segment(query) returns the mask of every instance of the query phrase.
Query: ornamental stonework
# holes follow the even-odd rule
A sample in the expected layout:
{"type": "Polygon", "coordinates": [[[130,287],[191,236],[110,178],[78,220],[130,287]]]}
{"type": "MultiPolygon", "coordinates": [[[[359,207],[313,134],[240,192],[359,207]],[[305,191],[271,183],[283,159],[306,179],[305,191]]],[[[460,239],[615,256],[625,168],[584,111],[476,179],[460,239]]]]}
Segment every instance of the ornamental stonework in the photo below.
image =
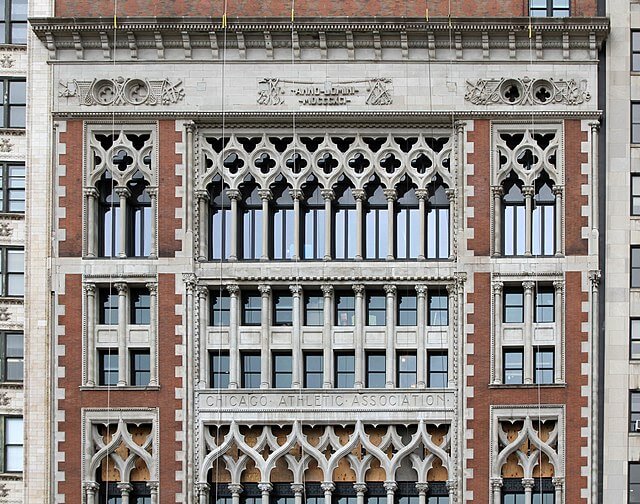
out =
{"type": "Polygon", "coordinates": [[[480,79],[476,81],[466,81],[466,87],[465,100],[475,105],[491,105],[495,104],[518,105],[547,105],[552,104],[579,105],[591,100],[591,95],[586,89],[586,81],[579,82],[574,79],[532,79],[528,77],[522,78],[480,79]]]}

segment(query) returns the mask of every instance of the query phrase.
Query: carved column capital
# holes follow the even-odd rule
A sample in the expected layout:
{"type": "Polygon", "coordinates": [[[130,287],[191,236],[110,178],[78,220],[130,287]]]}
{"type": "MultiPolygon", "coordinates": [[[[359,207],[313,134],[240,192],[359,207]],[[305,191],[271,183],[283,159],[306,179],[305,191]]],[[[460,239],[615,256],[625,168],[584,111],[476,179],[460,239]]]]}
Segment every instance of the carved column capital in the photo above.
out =
{"type": "Polygon", "coordinates": [[[243,490],[243,486],[241,484],[237,483],[232,483],[228,484],[228,489],[233,495],[237,495],[241,494],[243,490]]]}
{"type": "Polygon", "coordinates": [[[225,286],[227,290],[231,296],[234,296],[238,295],[240,289],[238,284],[229,284],[225,286]]]}
{"type": "Polygon", "coordinates": [[[116,188],[115,186],[115,191],[119,198],[128,198],[132,195],[130,191],[127,187],[123,186],[117,186],[116,188]]]}
{"type": "Polygon", "coordinates": [[[300,483],[293,483],[290,485],[294,494],[302,494],[304,491],[304,484],[300,483]]]}
{"type": "Polygon", "coordinates": [[[364,190],[365,189],[353,189],[352,192],[354,199],[361,201],[364,201],[366,198],[366,194],[364,190]]]}
{"type": "Polygon", "coordinates": [[[492,186],[491,188],[491,192],[493,197],[502,197],[504,194],[504,188],[500,185],[496,186],[492,186]]]}
{"type": "Polygon", "coordinates": [[[416,293],[417,291],[418,296],[425,296],[427,293],[428,289],[426,285],[424,284],[417,284],[415,287],[416,293]]]}
{"type": "Polygon", "coordinates": [[[195,484],[199,495],[206,495],[209,493],[210,489],[211,488],[209,483],[205,482],[199,482],[195,484]]]}
{"type": "Polygon", "coordinates": [[[491,478],[491,487],[494,491],[498,489],[502,488],[503,484],[503,479],[500,477],[496,477],[498,478],[491,478]]]}
{"type": "Polygon", "coordinates": [[[87,295],[91,295],[95,294],[96,290],[96,285],[92,283],[84,283],[83,286],[84,291],[87,295]]]}
{"type": "Polygon", "coordinates": [[[526,281],[522,283],[522,285],[525,291],[532,291],[535,285],[536,284],[532,281],[526,281]]]}
{"type": "Polygon", "coordinates": [[[397,286],[392,284],[387,284],[383,286],[383,288],[387,296],[391,296],[395,295],[397,290],[397,286]]]}
{"type": "Polygon", "coordinates": [[[299,285],[291,285],[290,284],[289,289],[294,297],[299,297],[302,293],[302,287],[299,285]]]}
{"type": "Polygon", "coordinates": [[[158,187],[148,187],[145,189],[150,198],[156,198],[158,194],[158,187]]]}
{"type": "Polygon", "coordinates": [[[133,489],[133,485],[130,483],[118,483],[116,486],[123,496],[128,496],[133,489]]]}
{"type": "Polygon", "coordinates": [[[263,493],[269,493],[273,490],[273,486],[271,483],[267,482],[260,482],[258,485],[259,490],[263,493]]]}
{"type": "Polygon", "coordinates": [[[597,121],[588,122],[592,132],[598,132],[600,128],[600,122],[598,121],[597,121]]]}
{"type": "Polygon", "coordinates": [[[159,488],[159,482],[155,481],[147,481],[146,484],[147,488],[149,488],[152,494],[153,493],[157,493],[157,492],[159,488]]]}
{"type": "Polygon", "coordinates": [[[289,192],[293,200],[304,200],[304,194],[302,190],[298,189],[290,189],[289,192]]]}
{"type": "Polygon", "coordinates": [[[492,284],[493,293],[496,294],[502,293],[504,287],[504,283],[500,281],[494,281],[492,284]]]}
{"type": "Polygon", "coordinates": [[[333,482],[327,481],[325,481],[320,484],[321,488],[325,493],[328,492],[333,492],[335,489],[335,485],[333,482]]]}
{"type": "Polygon", "coordinates": [[[463,133],[466,126],[466,122],[461,120],[459,120],[454,122],[454,126],[456,130],[456,133],[463,133]]]}
{"type": "Polygon", "coordinates": [[[559,185],[553,185],[552,190],[553,194],[556,196],[562,196],[564,190],[563,186],[559,185]]]}
{"type": "Polygon", "coordinates": [[[199,299],[205,299],[208,297],[209,291],[208,287],[206,286],[198,286],[197,289],[197,294],[199,299]]]}
{"type": "Polygon", "coordinates": [[[183,273],[182,277],[186,288],[187,292],[192,292],[195,287],[196,283],[196,277],[194,274],[190,273],[183,273]]]}
{"type": "Polygon", "coordinates": [[[522,193],[524,197],[533,197],[535,193],[535,189],[534,186],[526,185],[522,187],[522,193]]]}
{"type": "Polygon", "coordinates": [[[156,282],[147,282],[145,285],[145,286],[148,290],[151,296],[152,295],[156,295],[157,293],[158,287],[158,283],[156,282]]]}
{"type": "Polygon", "coordinates": [[[553,284],[554,290],[557,292],[562,292],[564,289],[564,281],[562,280],[557,280],[553,282],[553,284]]]}
{"type": "Polygon", "coordinates": [[[335,198],[335,192],[331,189],[321,189],[321,194],[324,200],[334,200],[335,198]]]}
{"type": "Polygon", "coordinates": [[[354,483],[353,486],[355,492],[358,493],[366,493],[367,489],[367,487],[366,483],[354,483]]]}
{"type": "Polygon", "coordinates": [[[449,201],[450,202],[454,200],[456,195],[456,190],[451,188],[445,190],[445,193],[449,201]]]}
{"type": "Polygon", "coordinates": [[[458,485],[456,480],[452,479],[448,479],[445,484],[447,489],[450,493],[455,491],[456,490],[458,485]]]}
{"type": "Polygon", "coordinates": [[[589,272],[589,277],[591,284],[593,290],[598,290],[601,278],[601,272],[598,270],[593,270],[589,272]]]}
{"type": "Polygon", "coordinates": [[[415,192],[416,197],[420,200],[427,200],[429,197],[429,191],[426,189],[416,189],[415,192]]]}
{"type": "Polygon", "coordinates": [[[362,284],[355,284],[351,286],[357,297],[358,296],[363,295],[365,291],[365,286],[362,284]]]}
{"type": "Polygon", "coordinates": [[[325,284],[321,285],[321,290],[323,294],[324,297],[328,297],[332,296],[334,289],[332,285],[328,284],[325,284]]]}
{"type": "Polygon", "coordinates": [[[259,189],[258,192],[259,196],[263,201],[265,200],[269,201],[273,199],[273,194],[271,190],[269,189],[259,189]]]}
{"type": "Polygon", "coordinates": [[[395,492],[397,490],[398,486],[396,482],[394,481],[385,481],[383,485],[387,493],[395,492]]]}
{"type": "Polygon", "coordinates": [[[92,493],[94,494],[99,490],[100,486],[97,482],[93,481],[86,481],[88,482],[84,482],[84,488],[86,492],[92,493]]]}
{"type": "Polygon", "coordinates": [[[457,292],[456,283],[454,282],[450,282],[446,284],[445,287],[449,295],[455,294],[457,292]]]}
{"type": "Polygon", "coordinates": [[[415,484],[416,490],[417,490],[419,494],[424,494],[428,492],[429,488],[429,484],[427,482],[423,482],[421,483],[419,482],[415,484]]]}
{"type": "Polygon", "coordinates": [[[240,200],[241,198],[241,194],[239,190],[237,189],[227,189],[226,192],[227,197],[231,200],[240,200]]]}
{"type": "Polygon", "coordinates": [[[260,284],[258,287],[258,289],[262,297],[268,296],[270,294],[271,290],[271,286],[266,284],[260,284]]]}
{"type": "Polygon", "coordinates": [[[552,483],[556,489],[561,488],[563,488],[564,484],[564,477],[553,477],[552,479],[552,483]]]}
{"type": "Polygon", "coordinates": [[[522,478],[521,483],[526,492],[527,489],[533,489],[535,482],[533,478],[522,478]]]}
{"type": "Polygon", "coordinates": [[[122,282],[119,282],[114,284],[114,288],[117,290],[118,294],[125,294],[127,291],[128,286],[126,283],[122,282]]]}
{"type": "Polygon", "coordinates": [[[84,195],[87,197],[98,198],[99,196],[99,191],[94,187],[85,187],[83,190],[84,195]]]}
{"type": "Polygon", "coordinates": [[[210,192],[205,189],[199,189],[195,191],[195,196],[198,201],[202,200],[207,201],[210,199],[210,192]]]}
{"type": "Polygon", "coordinates": [[[388,202],[391,201],[395,201],[397,198],[397,193],[396,189],[390,188],[382,190],[388,202]]]}

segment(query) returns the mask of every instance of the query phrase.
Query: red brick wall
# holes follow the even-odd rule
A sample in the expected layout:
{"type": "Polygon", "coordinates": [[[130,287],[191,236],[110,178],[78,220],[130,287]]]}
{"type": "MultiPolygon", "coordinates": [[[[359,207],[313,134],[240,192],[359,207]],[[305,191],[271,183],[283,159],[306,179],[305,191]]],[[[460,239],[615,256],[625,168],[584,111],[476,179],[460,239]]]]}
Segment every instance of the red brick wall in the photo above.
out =
{"type": "MultiPolygon", "coordinates": [[[[410,17],[425,18],[425,2],[421,0],[325,0],[321,1],[299,0],[295,2],[295,17],[334,17],[339,16],[362,17],[410,17]]],[[[117,16],[188,16],[211,17],[214,21],[222,17],[225,0],[119,0],[117,12],[117,16]]],[[[428,3],[430,16],[446,16],[450,14],[455,17],[505,17],[524,16],[528,14],[528,2],[521,0],[451,1],[435,0],[428,3]]],[[[237,17],[283,17],[290,18],[292,0],[236,0],[227,2],[227,14],[230,21],[237,17]]],[[[57,17],[79,17],[114,16],[113,3],[90,0],[80,0],[72,2],[65,0],[56,0],[55,12],[57,17]]],[[[592,16],[596,14],[596,0],[571,0],[571,11],[573,16],[592,16]]]]}
{"type": "Polygon", "coordinates": [[[581,142],[588,140],[587,131],[582,131],[580,120],[566,120],[564,124],[565,132],[565,188],[565,221],[566,255],[584,255],[588,253],[588,241],[582,238],[582,228],[588,226],[588,218],[582,215],[582,207],[588,205],[588,197],[582,194],[582,185],[588,182],[587,176],[581,173],[582,163],[588,162],[588,155],[582,152],[581,142]]]}
{"type": "MultiPolygon", "coordinates": [[[[467,441],[467,447],[473,449],[474,457],[468,464],[468,468],[473,470],[473,478],[467,479],[467,489],[474,492],[474,502],[485,502],[489,493],[490,405],[529,405],[535,407],[538,403],[538,387],[512,387],[490,388],[491,340],[491,311],[490,307],[491,279],[489,273],[475,273],[474,278],[474,293],[468,294],[467,301],[474,304],[474,312],[467,315],[467,322],[474,325],[474,332],[468,335],[468,342],[474,345],[474,353],[468,357],[468,364],[474,365],[474,375],[467,377],[467,386],[474,387],[473,397],[468,397],[466,406],[474,409],[473,419],[466,422],[466,429],[473,429],[473,439],[467,441]]],[[[582,374],[581,365],[588,362],[588,355],[580,350],[582,343],[587,341],[588,335],[581,330],[581,324],[589,319],[582,309],[582,303],[588,300],[588,294],[581,291],[581,272],[567,272],[566,277],[566,346],[565,365],[566,387],[542,387],[540,396],[541,404],[566,404],[566,501],[575,504],[587,502],[580,495],[580,490],[587,486],[587,479],[581,475],[581,467],[588,462],[580,453],[582,448],[587,446],[588,439],[581,437],[581,429],[589,424],[581,415],[581,408],[589,406],[587,398],[581,396],[581,387],[588,384],[587,377],[582,374]]]]}
{"type": "Polygon", "coordinates": [[[166,256],[173,257],[180,248],[180,242],[175,239],[176,230],[180,228],[182,222],[175,217],[176,209],[181,208],[181,200],[175,196],[175,188],[181,186],[181,177],[176,175],[176,165],[182,163],[182,157],[176,153],[176,144],[182,142],[182,133],[175,131],[175,121],[165,120],[159,122],[159,183],[158,206],[158,238],[159,256],[166,256]]]}
{"type": "Polygon", "coordinates": [[[175,411],[181,408],[181,402],[175,399],[176,389],[183,386],[182,379],[175,377],[175,367],[181,365],[181,358],[174,353],[175,345],[181,343],[181,338],[175,334],[175,325],[181,323],[181,317],[175,315],[174,305],[180,303],[180,296],[175,295],[175,281],[173,275],[159,275],[158,296],[160,318],[161,322],[158,327],[158,341],[164,345],[159,348],[159,364],[158,375],[161,386],[160,390],[137,391],[112,389],[109,395],[106,390],[79,390],[82,380],[82,318],[82,284],[80,275],[67,275],[65,281],[65,294],[59,296],[59,304],[65,306],[65,315],[59,316],[59,322],[65,329],[65,335],[59,338],[59,344],[65,346],[65,355],[59,358],[59,365],[65,367],[65,378],[58,378],[58,386],[64,389],[66,398],[59,400],[59,409],[64,410],[65,421],[57,425],[65,440],[59,444],[59,449],[64,455],[64,461],[58,463],[58,470],[65,472],[65,481],[58,482],[58,492],[64,495],[67,503],[81,503],[81,458],[83,453],[81,436],[82,430],[81,408],[136,408],[159,407],[160,441],[162,448],[159,469],[161,502],[177,502],[176,494],[182,492],[181,483],[176,481],[175,472],[182,469],[181,464],[176,461],[176,452],[183,449],[181,443],[175,441],[175,432],[182,430],[182,425],[175,420],[175,411]]]}
{"type": "Polygon", "coordinates": [[[66,145],[66,154],[59,154],[59,163],[66,166],[66,175],[59,178],[60,187],[65,189],[65,196],[61,197],[59,201],[60,206],[66,210],[65,217],[59,220],[59,230],[65,230],[65,240],[59,242],[59,255],[63,257],[74,256],[80,257],[82,253],[82,235],[83,181],[82,169],[83,147],[83,120],[74,120],[66,122],[66,131],[59,134],[59,142],[66,145]]]}
{"type": "Polygon", "coordinates": [[[469,131],[467,135],[467,141],[474,144],[474,153],[469,153],[467,159],[469,163],[474,165],[474,174],[467,176],[467,185],[474,187],[474,196],[468,197],[467,202],[468,208],[473,208],[474,217],[467,217],[467,227],[474,230],[474,238],[467,241],[467,248],[477,256],[488,256],[490,252],[490,241],[491,237],[490,228],[490,203],[491,199],[490,174],[490,120],[474,120],[474,131],[469,131]]]}

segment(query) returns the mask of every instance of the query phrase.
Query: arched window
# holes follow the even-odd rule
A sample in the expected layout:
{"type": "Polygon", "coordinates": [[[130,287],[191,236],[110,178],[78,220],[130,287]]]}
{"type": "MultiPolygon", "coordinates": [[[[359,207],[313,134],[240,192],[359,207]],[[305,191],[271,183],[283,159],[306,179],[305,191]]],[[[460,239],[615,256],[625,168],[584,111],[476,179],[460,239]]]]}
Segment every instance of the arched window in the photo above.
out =
{"type": "Polygon", "coordinates": [[[140,172],[136,172],[128,185],[131,195],[128,200],[127,211],[128,211],[127,254],[130,257],[146,257],[150,255],[151,239],[151,199],[146,189],[148,184],[140,172]]]}
{"type": "Polygon", "coordinates": [[[375,179],[365,187],[367,197],[365,215],[365,257],[368,259],[385,259],[387,254],[388,230],[388,223],[387,200],[384,194],[384,189],[378,180],[375,179]]]}
{"type": "Polygon", "coordinates": [[[273,259],[291,259],[294,255],[294,227],[295,223],[293,199],[289,188],[284,180],[280,180],[273,188],[274,205],[272,217],[272,225],[273,233],[272,237],[273,259]]]}
{"type": "Polygon", "coordinates": [[[450,208],[449,199],[446,193],[446,189],[439,176],[436,176],[436,180],[428,185],[429,197],[427,211],[426,233],[427,237],[427,249],[426,257],[430,259],[448,259],[449,255],[450,219],[450,208]]]}
{"type": "Polygon", "coordinates": [[[231,225],[232,221],[231,212],[231,203],[228,197],[224,186],[220,177],[218,175],[209,186],[210,201],[209,216],[209,250],[208,254],[210,259],[228,259],[231,247],[231,225]]]}
{"type": "Polygon", "coordinates": [[[416,259],[420,253],[420,221],[419,202],[415,191],[415,187],[408,182],[401,181],[398,191],[398,198],[396,206],[396,258],[401,259],[416,259]]]}
{"type": "Polygon", "coordinates": [[[337,259],[354,259],[357,251],[356,241],[358,221],[357,223],[356,201],[352,191],[352,187],[347,179],[343,178],[339,182],[335,188],[336,200],[335,204],[334,221],[335,236],[334,237],[334,257],[337,259]]]}
{"type": "Polygon", "coordinates": [[[106,171],[105,173],[97,184],[99,194],[98,205],[98,255],[102,257],[117,257],[120,250],[120,201],[118,196],[115,191],[115,183],[112,178],[110,172],[106,171]]]}
{"type": "Polygon", "coordinates": [[[325,245],[325,208],[320,186],[315,181],[306,185],[304,192],[305,197],[304,202],[304,220],[303,222],[304,230],[303,234],[304,238],[303,259],[321,259],[324,257],[325,245]]]}
{"type": "Polygon", "coordinates": [[[251,182],[241,186],[242,202],[242,221],[241,219],[242,232],[238,234],[242,237],[242,257],[245,259],[258,259],[261,257],[263,236],[262,221],[262,201],[259,194],[259,188],[255,183],[251,182]]]}
{"type": "Polygon", "coordinates": [[[512,172],[508,179],[505,181],[504,188],[505,193],[502,199],[503,207],[503,251],[505,256],[518,255],[524,255],[525,251],[525,228],[526,224],[525,209],[525,200],[522,191],[522,184],[512,172]]]}
{"type": "Polygon", "coordinates": [[[542,175],[536,182],[535,185],[534,206],[532,218],[532,253],[535,255],[553,255],[555,251],[555,197],[552,190],[552,183],[544,171],[542,175]]]}

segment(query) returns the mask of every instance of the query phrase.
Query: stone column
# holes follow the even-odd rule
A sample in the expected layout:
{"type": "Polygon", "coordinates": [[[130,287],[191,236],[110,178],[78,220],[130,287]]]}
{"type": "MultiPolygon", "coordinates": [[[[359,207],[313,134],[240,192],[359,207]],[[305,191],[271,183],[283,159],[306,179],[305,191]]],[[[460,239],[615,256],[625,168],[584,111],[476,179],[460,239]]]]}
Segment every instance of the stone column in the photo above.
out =
{"type": "Polygon", "coordinates": [[[524,358],[524,384],[530,384],[534,382],[533,359],[533,303],[533,294],[534,282],[528,281],[523,282],[524,294],[524,358]]]}
{"type": "MultiPolygon", "coordinates": [[[[591,221],[592,235],[597,238],[598,234],[599,210],[598,190],[599,182],[598,170],[599,166],[599,135],[600,123],[597,121],[589,123],[591,130],[591,174],[590,178],[591,186],[591,198],[590,202],[591,210],[591,221]]],[[[596,238],[594,241],[595,250],[591,253],[598,254],[598,242],[596,238]]],[[[556,203],[556,209],[557,213],[561,213],[561,208],[556,203]]],[[[557,246],[556,251],[561,247],[557,246]]]]}
{"type": "Polygon", "coordinates": [[[211,487],[207,482],[197,482],[198,500],[199,504],[209,504],[209,495],[211,487]]]}
{"type": "Polygon", "coordinates": [[[395,388],[395,370],[396,366],[395,359],[395,309],[396,285],[384,285],[386,297],[386,379],[385,384],[386,388],[395,388]]]}
{"type": "Polygon", "coordinates": [[[534,479],[532,478],[523,478],[522,481],[522,485],[524,489],[525,495],[525,504],[532,504],[532,494],[534,483],[534,479]]]}
{"type": "Polygon", "coordinates": [[[207,334],[209,323],[209,289],[205,286],[199,286],[197,290],[198,302],[198,312],[199,348],[194,349],[197,353],[200,363],[199,367],[198,388],[202,389],[206,388],[209,374],[208,372],[209,364],[207,345],[207,334]]]}
{"type": "Polygon", "coordinates": [[[300,301],[302,290],[301,285],[290,285],[290,290],[292,294],[292,367],[292,388],[300,388],[302,385],[303,367],[303,363],[301,345],[301,311],[300,301]]]}
{"type": "Polygon", "coordinates": [[[127,225],[127,200],[130,196],[129,188],[120,186],[115,188],[115,191],[119,198],[120,216],[120,226],[119,233],[120,241],[118,255],[122,259],[127,257],[126,251],[127,225]]]}
{"type": "Polygon", "coordinates": [[[268,189],[260,189],[258,192],[262,202],[262,230],[263,234],[262,239],[262,252],[260,260],[265,261],[269,260],[269,243],[271,235],[271,230],[269,224],[270,220],[269,203],[273,197],[272,192],[268,189]]]}
{"type": "Polygon", "coordinates": [[[151,500],[151,504],[158,504],[158,495],[159,483],[155,481],[148,481],[146,484],[150,491],[151,500]]]}
{"type": "Polygon", "coordinates": [[[157,341],[158,315],[158,311],[157,294],[158,286],[157,282],[148,282],[145,287],[149,290],[150,300],[150,320],[149,331],[150,353],[150,377],[149,386],[158,386],[158,378],[157,341]]]}
{"type": "Polygon", "coordinates": [[[263,284],[258,286],[261,297],[261,357],[260,361],[261,365],[261,383],[260,388],[269,388],[270,384],[270,326],[269,322],[270,308],[270,298],[271,286],[263,284]]]}
{"type": "Polygon", "coordinates": [[[417,388],[424,388],[426,384],[426,327],[427,323],[426,318],[427,285],[420,284],[415,286],[417,293],[417,357],[416,361],[417,381],[417,388]]]}
{"type": "Polygon", "coordinates": [[[209,225],[209,202],[210,196],[208,190],[201,189],[196,191],[196,197],[198,208],[198,243],[197,260],[201,262],[208,260],[208,247],[209,235],[211,227],[209,225]]]}
{"type": "Polygon", "coordinates": [[[415,193],[419,203],[419,209],[420,225],[419,234],[420,238],[419,247],[418,260],[426,260],[427,224],[426,203],[429,197],[428,190],[424,189],[417,189],[415,193]]]}
{"type": "Polygon", "coordinates": [[[272,484],[267,482],[262,482],[258,484],[258,487],[262,494],[262,504],[269,504],[269,495],[273,488],[272,484]]]}
{"type": "Polygon", "coordinates": [[[563,367],[562,358],[564,346],[564,339],[563,306],[563,296],[564,284],[563,280],[553,281],[554,291],[554,308],[555,324],[556,344],[554,354],[554,383],[563,383],[563,367]]]}
{"type": "Polygon", "coordinates": [[[427,495],[426,495],[429,489],[429,484],[426,482],[419,482],[415,484],[419,499],[418,504],[426,504],[426,499],[427,495]]]}
{"type": "Polygon", "coordinates": [[[447,283],[446,287],[448,295],[447,299],[448,307],[447,343],[448,385],[449,388],[455,388],[456,382],[454,375],[452,371],[453,366],[452,365],[455,353],[454,350],[455,327],[453,321],[453,316],[455,309],[457,290],[457,286],[455,282],[447,283]]]}
{"type": "Polygon", "coordinates": [[[301,483],[291,483],[291,488],[294,493],[294,504],[303,504],[304,485],[301,483]]]}
{"type": "Polygon", "coordinates": [[[126,283],[116,283],[114,286],[118,293],[118,381],[117,386],[126,386],[128,381],[127,378],[126,368],[127,358],[127,347],[126,343],[127,335],[127,324],[128,320],[127,305],[127,292],[128,288],[126,283]]]}
{"type": "Polygon", "coordinates": [[[532,256],[532,212],[533,206],[534,186],[523,186],[522,191],[525,201],[525,256],[532,256]]]}
{"type": "Polygon", "coordinates": [[[86,315],[86,343],[87,353],[86,386],[95,386],[95,379],[96,375],[95,362],[96,352],[95,348],[96,336],[95,320],[97,311],[95,299],[96,289],[95,284],[83,284],[86,299],[85,303],[86,315]]]}
{"type": "Polygon", "coordinates": [[[364,388],[364,323],[364,295],[365,289],[363,284],[356,284],[352,286],[355,293],[355,352],[355,388],[364,388]]]}
{"type": "Polygon", "coordinates": [[[98,227],[97,216],[97,203],[99,196],[98,190],[94,187],[84,188],[84,192],[87,208],[86,220],[87,224],[87,231],[86,254],[88,258],[94,258],[98,256],[97,249],[96,228],[98,227]]]}
{"type": "MultiPolygon", "coordinates": [[[[300,201],[304,199],[304,196],[302,191],[298,189],[293,189],[289,191],[293,200],[294,210],[294,252],[291,258],[293,260],[299,260],[302,256],[302,250],[301,245],[304,237],[301,237],[302,224],[303,220],[300,207],[300,201]]],[[[286,258],[286,251],[285,256],[286,258]]]]}
{"type": "MultiPolygon", "coordinates": [[[[598,412],[600,399],[599,394],[599,376],[600,372],[599,359],[600,350],[599,341],[600,321],[599,304],[599,285],[601,277],[601,273],[598,269],[589,271],[590,289],[590,305],[589,307],[591,315],[589,334],[591,341],[590,377],[591,381],[591,405],[592,411],[598,412]]],[[[590,459],[591,465],[591,476],[590,480],[591,488],[591,502],[597,502],[598,498],[598,471],[599,447],[598,441],[599,423],[598,415],[592,415],[591,432],[591,447],[590,459]]]]}
{"type": "Polygon", "coordinates": [[[150,241],[150,249],[148,259],[157,259],[158,255],[157,248],[157,231],[158,213],[157,207],[158,191],[158,187],[148,187],[146,190],[148,194],[151,201],[151,218],[150,241]]]}
{"type": "Polygon", "coordinates": [[[321,286],[323,294],[323,388],[333,388],[333,365],[332,342],[332,316],[333,312],[332,308],[333,285],[325,284],[321,286]]]}
{"type": "Polygon", "coordinates": [[[455,212],[456,200],[456,193],[455,189],[450,188],[445,191],[447,197],[449,202],[449,215],[448,238],[448,255],[449,259],[454,260],[456,253],[455,238],[456,218],[455,212]]]}
{"type": "Polygon", "coordinates": [[[559,504],[563,502],[562,497],[563,499],[564,477],[555,477],[551,479],[554,486],[555,494],[555,503],[559,504]]]}
{"type": "Polygon", "coordinates": [[[332,211],[332,202],[335,198],[335,192],[331,189],[322,189],[321,194],[324,200],[325,208],[325,241],[324,260],[326,261],[331,260],[332,256],[333,231],[332,226],[333,226],[332,211]]]}
{"type": "Polygon", "coordinates": [[[96,495],[98,492],[100,487],[98,483],[92,481],[86,482],[84,484],[86,499],[87,504],[96,504],[96,495]]]}
{"type": "Polygon", "coordinates": [[[232,504],[240,504],[240,496],[243,490],[243,486],[241,484],[237,483],[230,483],[229,485],[228,483],[228,488],[232,495],[232,504]]]}
{"type": "Polygon", "coordinates": [[[553,186],[553,192],[555,196],[555,246],[554,248],[556,256],[563,256],[563,228],[562,224],[563,220],[563,207],[562,203],[563,195],[563,186],[553,186]]]}
{"type": "Polygon", "coordinates": [[[229,261],[236,261],[238,258],[239,232],[239,226],[238,203],[241,197],[240,191],[236,189],[228,189],[226,192],[227,196],[230,200],[231,226],[230,224],[231,234],[228,238],[230,241],[230,250],[229,261]]]}
{"type": "Polygon", "coordinates": [[[397,198],[397,191],[394,189],[385,189],[384,194],[387,200],[388,218],[388,227],[387,260],[394,260],[395,238],[395,220],[394,203],[397,198]]]}
{"type": "Polygon", "coordinates": [[[449,502],[452,503],[456,502],[457,485],[457,481],[454,479],[450,479],[446,481],[446,486],[449,496],[449,502]]]}
{"type": "Polygon", "coordinates": [[[363,206],[366,195],[365,191],[362,189],[353,189],[352,193],[356,201],[356,218],[357,222],[356,229],[356,253],[355,260],[362,260],[364,256],[364,243],[363,238],[364,216],[364,211],[363,206]]]}
{"type": "Polygon", "coordinates": [[[195,165],[194,158],[194,133],[195,127],[194,123],[190,122],[185,124],[186,136],[186,141],[185,148],[186,152],[185,159],[185,176],[183,182],[185,189],[184,195],[185,223],[186,235],[191,238],[193,233],[192,204],[192,194],[194,166],[195,165]]]}
{"type": "Polygon", "coordinates": [[[354,483],[353,487],[356,493],[356,504],[364,504],[365,500],[364,499],[365,494],[367,490],[367,486],[366,484],[362,482],[363,483],[354,483]]]}
{"type": "Polygon", "coordinates": [[[503,480],[501,477],[491,478],[491,486],[493,497],[492,504],[501,504],[501,489],[503,485],[503,480]]]}
{"type": "Polygon", "coordinates": [[[493,282],[492,286],[493,288],[494,304],[494,370],[493,368],[494,374],[493,384],[501,384],[503,375],[502,370],[502,311],[503,304],[502,300],[503,294],[503,282],[493,282]]]}
{"type": "Polygon", "coordinates": [[[494,204],[493,205],[494,233],[494,250],[493,252],[494,256],[501,256],[503,247],[502,240],[502,197],[504,193],[502,186],[492,186],[491,190],[494,204]]]}
{"type": "Polygon", "coordinates": [[[121,493],[121,504],[129,504],[129,500],[130,494],[133,490],[133,486],[129,483],[118,483],[117,486],[118,489],[121,493]]]}
{"type": "MultiPolygon", "coordinates": [[[[335,489],[335,484],[329,481],[325,481],[321,483],[321,488],[324,492],[325,500],[325,504],[332,504],[331,501],[332,493],[335,489]]],[[[267,503],[262,503],[265,504],[267,503]]]]}
{"type": "Polygon", "coordinates": [[[384,487],[387,493],[387,503],[392,504],[394,501],[394,494],[397,489],[398,484],[394,481],[385,481],[384,483],[384,487]]]}
{"type": "Polygon", "coordinates": [[[226,287],[230,295],[230,319],[229,338],[230,342],[229,349],[229,371],[230,375],[229,380],[229,389],[237,389],[240,383],[239,368],[240,357],[239,352],[238,338],[239,288],[237,284],[229,284],[226,287]]]}

